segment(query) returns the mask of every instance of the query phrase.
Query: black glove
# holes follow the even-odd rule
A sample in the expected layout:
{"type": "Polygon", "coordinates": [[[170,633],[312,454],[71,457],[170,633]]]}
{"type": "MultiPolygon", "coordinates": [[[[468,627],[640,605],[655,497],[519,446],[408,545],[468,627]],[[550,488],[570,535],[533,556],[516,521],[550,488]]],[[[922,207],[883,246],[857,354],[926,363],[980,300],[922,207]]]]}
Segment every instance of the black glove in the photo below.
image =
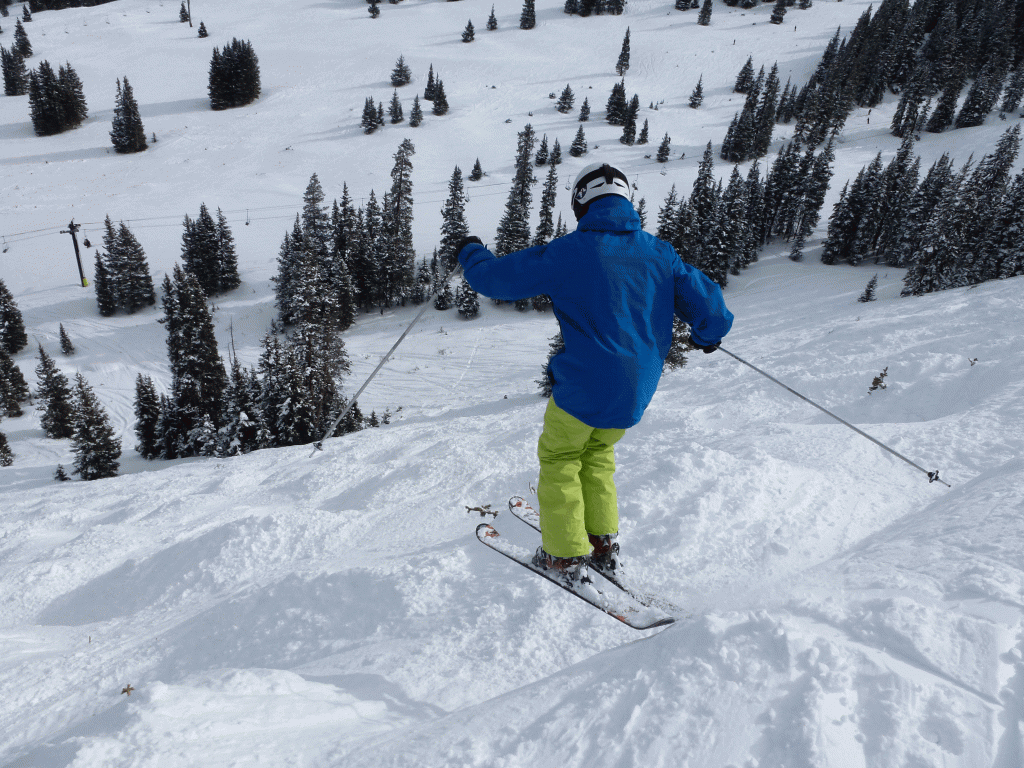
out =
{"type": "Polygon", "coordinates": [[[721,340],[711,345],[697,347],[702,350],[706,354],[710,354],[716,351],[721,345],[721,340]]]}
{"type": "Polygon", "coordinates": [[[479,237],[472,235],[467,235],[460,239],[460,241],[456,244],[456,248],[455,252],[457,257],[467,245],[473,243],[484,245],[483,244],[479,237]]]}

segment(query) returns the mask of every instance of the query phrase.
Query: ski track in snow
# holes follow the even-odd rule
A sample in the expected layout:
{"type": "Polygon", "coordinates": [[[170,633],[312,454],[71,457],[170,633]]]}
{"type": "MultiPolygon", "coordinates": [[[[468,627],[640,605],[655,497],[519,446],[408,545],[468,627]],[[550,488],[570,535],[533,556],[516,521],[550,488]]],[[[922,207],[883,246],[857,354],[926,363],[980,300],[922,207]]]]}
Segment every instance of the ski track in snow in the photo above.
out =
{"type": "MultiPolygon", "coordinates": [[[[1024,764],[1024,383],[1021,279],[900,300],[901,269],[822,267],[813,237],[802,264],[785,259],[786,245],[771,247],[725,291],[737,323],[724,345],[953,484],[947,490],[725,355],[692,355],[684,369],[666,375],[642,423],[628,432],[617,453],[624,554],[639,586],[685,608],[673,627],[638,634],[518,569],[473,541],[481,504],[497,509],[536,483],[535,449],[544,407],[536,387],[555,320],[484,301],[478,319],[429,311],[359,401],[364,413],[392,410],[392,424],[331,441],[311,460],[308,445],[232,458],[147,462],[132,451],[134,381],[139,372],[170,385],[159,309],[100,319],[69,262],[67,235],[14,240],[0,268],[23,313],[32,343],[15,359],[32,384],[37,341],[53,353],[62,322],[79,350],[57,363],[92,382],[123,441],[122,476],[98,482],[52,483],[54,466],[74,461],[68,442],[45,439],[34,410],[2,424],[17,461],[0,472],[0,765],[38,768],[221,765],[770,768],[1018,768],[1024,764]],[[855,302],[873,272],[879,271],[878,302],[855,302]],[[868,385],[885,367],[887,388],[869,394],[868,385]]],[[[591,101],[590,156],[565,159],[559,186],[567,178],[599,156],[620,164],[635,178],[653,219],[671,184],[687,193],[707,140],[719,142],[741,101],[731,87],[747,56],[803,83],[838,25],[850,30],[870,0],[818,4],[769,26],[770,4],[745,12],[716,4],[712,27],[654,0],[632,0],[624,17],[567,18],[559,0],[540,1],[536,31],[517,30],[519,8],[498,8],[499,30],[485,31],[486,7],[408,0],[369,22],[363,4],[301,3],[284,20],[268,0],[203,8],[208,41],[176,22],[177,5],[123,0],[94,8],[39,13],[27,28],[38,60],[71,61],[84,82],[92,116],[81,129],[46,139],[32,136],[23,97],[0,98],[0,231],[62,227],[72,214],[97,243],[104,215],[128,222],[144,244],[157,282],[179,257],[180,219],[204,202],[230,210],[244,286],[214,300],[217,338],[251,366],[274,314],[275,253],[314,170],[333,199],[346,181],[357,205],[387,189],[393,150],[408,133],[415,141],[415,237],[424,256],[436,241],[451,166],[481,160],[488,177],[467,187],[470,225],[486,240],[501,215],[518,132],[526,122],[568,150],[583,97],[591,101]],[[389,100],[387,73],[403,52],[420,89],[432,63],[454,107],[449,116],[362,136],[358,109],[367,95],[389,100]],[[209,48],[233,36],[254,41],[265,91],[252,107],[212,114],[204,97],[209,48]],[[641,158],[651,147],[623,147],[601,117],[626,25],[634,59],[626,83],[645,106],[653,143],[669,132],[674,160],[665,167],[641,158]],[[147,127],[160,140],[140,156],[116,157],[107,141],[114,80],[129,75],[147,127]],[[563,117],[547,96],[573,85],[577,108],[563,117]],[[706,103],[689,110],[689,93],[703,73],[706,103]],[[473,45],[457,42],[470,13],[479,32],[473,45]]],[[[890,158],[899,142],[883,131],[896,102],[891,98],[873,111],[855,110],[837,146],[836,171],[823,219],[845,183],[879,152],[890,158]]],[[[415,315],[411,306],[363,315],[344,338],[353,365],[346,392],[361,383],[415,315]]],[[[994,120],[984,127],[923,137],[917,148],[926,167],[947,150],[958,164],[994,143],[1006,126],[994,120]]],[[[537,541],[525,525],[502,513],[494,524],[524,547],[537,541]]]]}

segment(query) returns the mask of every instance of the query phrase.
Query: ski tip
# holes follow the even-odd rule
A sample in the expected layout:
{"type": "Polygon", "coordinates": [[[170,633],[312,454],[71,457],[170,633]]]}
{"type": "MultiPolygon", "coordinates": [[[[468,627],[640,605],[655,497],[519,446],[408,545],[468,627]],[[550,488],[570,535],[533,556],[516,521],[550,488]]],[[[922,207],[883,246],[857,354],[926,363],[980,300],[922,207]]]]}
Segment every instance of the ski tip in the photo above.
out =
{"type": "Polygon", "coordinates": [[[513,496],[509,498],[508,505],[510,511],[528,506],[524,497],[518,496],[513,496]]]}
{"type": "Polygon", "coordinates": [[[494,527],[487,523],[480,523],[476,529],[476,534],[478,538],[482,538],[486,537],[491,538],[495,538],[499,536],[498,532],[494,527]]]}

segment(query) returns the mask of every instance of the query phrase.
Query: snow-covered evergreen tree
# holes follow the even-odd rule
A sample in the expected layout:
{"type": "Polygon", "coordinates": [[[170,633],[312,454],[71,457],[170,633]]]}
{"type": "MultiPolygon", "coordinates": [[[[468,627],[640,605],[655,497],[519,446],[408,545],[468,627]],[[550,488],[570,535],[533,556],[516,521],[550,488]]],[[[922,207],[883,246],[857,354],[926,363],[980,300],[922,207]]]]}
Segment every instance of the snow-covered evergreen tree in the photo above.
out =
{"type": "Polygon", "coordinates": [[[419,96],[417,93],[414,97],[413,105],[411,110],[409,123],[411,127],[418,127],[423,122],[423,113],[419,101],[419,96]]]}
{"type": "Polygon", "coordinates": [[[713,0],[705,0],[700,11],[697,22],[699,25],[706,26],[710,26],[713,9],[713,0]]]}
{"type": "Polygon", "coordinates": [[[462,42],[467,43],[472,42],[475,38],[475,32],[471,19],[467,24],[462,34],[462,42]]]}
{"type": "Polygon", "coordinates": [[[590,115],[590,107],[588,98],[585,98],[583,103],[581,106],[578,118],[578,122],[588,122],[590,115]]]}
{"type": "Polygon", "coordinates": [[[152,378],[139,373],[136,377],[134,406],[135,422],[134,431],[138,441],[134,449],[144,458],[152,460],[160,455],[160,442],[157,429],[160,418],[160,401],[152,378]]]}
{"type": "Polygon", "coordinates": [[[615,66],[615,71],[618,76],[622,77],[628,71],[630,64],[630,29],[627,27],[618,59],[615,66]]]}
{"type": "Polygon", "coordinates": [[[667,133],[664,136],[662,141],[659,146],[656,156],[657,162],[663,163],[668,161],[670,156],[670,147],[671,139],[667,133]]]}
{"type": "Polygon", "coordinates": [[[122,86],[121,80],[117,80],[117,92],[110,136],[115,150],[119,153],[131,153],[143,151],[147,148],[147,144],[144,127],[139,113],[139,109],[129,82],[125,75],[122,86]]]}
{"type": "Polygon", "coordinates": [[[30,391],[21,370],[6,351],[0,347],[0,416],[18,417],[24,414],[19,404],[27,401],[30,395],[30,391]]]}
{"type": "Polygon", "coordinates": [[[432,113],[439,116],[446,114],[449,109],[449,105],[444,88],[443,82],[439,78],[435,84],[432,101],[433,100],[432,113]]]}
{"type": "Polygon", "coordinates": [[[13,465],[15,456],[9,445],[8,439],[4,433],[0,430],[0,467],[8,467],[13,465]]]}
{"type": "Polygon", "coordinates": [[[439,270],[445,275],[456,265],[457,257],[456,247],[460,240],[467,235],[469,230],[465,215],[465,210],[467,199],[465,194],[461,169],[456,166],[449,181],[448,189],[449,193],[442,209],[441,239],[438,251],[439,263],[439,270]]]}
{"type": "Polygon", "coordinates": [[[404,55],[400,55],[399,59],[391,73],[390,80],[391,84],[395,88],[410,84],[412,77],[411,70],[404,60],[404,55]]]}
{"type": "Polygon", "coordinates": [[[562,92],[556,104],[556,110],[563,114],[568,114],[573,108],[575,100],[575,96],[569,84],[568,83],[562,92]]]}
{"type": "Polygon", "coordinates": [[[569,154],[575,157],[580,157],[586,154],[588,150],[588,146],[582,124],[580,126],[569,150],[569,154]]]}
{"type": "Polygon", "coordinates": [[[494,4],[492,7],[487,23],[486,27],[489,31],[493,31],[497,29],[498,25],[497,20],[495,15],[494,4]]]}
{"type": "Polygon", "coordinates": [[[524,30],[533,29],[536,25],[535,0],[524,0],[524,3],[520,19],[520,28],[524,30]]]}
{"type": "Polygon", "coordinates": [[[478,295],[471,287],[464,277],[461,280],[455,296],[455,302],[459,315],[466,319],[470,319],[479,315],[480,305],[478,295]]]}
{"type": "Polygon", "coordinates": [[[536,139],[532,125],[527,124],[519,134],[514,176],[507,201],[505,211],[499,223],[495,243],[495,252],[499,257],[528,247],[530,243],[530,212],[532,204],[532,186],[536,179],[531,158],[536,139]]]}
{"type": "Polygon", "coordinates": [[[391,124],[397,124],[404,121],[404,116],[401,102],[397,94],[397,89],[393,91],[393,96],[389,105],[388,113],[389,115],[391,124]]]}
{"type": "Polygon", "coordinates": [[[220,110],[247,105],[258,98],[261,92],[261,83],[258,57],[249,41],[240,41],[236,38],[221,51],[215,46],[209,71],[208,91],[212,110],[220,110]]]}
{"type": "Polygon", "coordinates": [[[703,99],[703,91],[702,76],[701,74],[697,84],[691,94],[689,101],[689,106],[693,109],[697,109],[702,105],[703,99]]]}
{"type": "Polygon", "coordinates": [[[877,284],[878,276],[877,272],[868,283],[862,295],[858,298],[858,302],[865,303],[876,300],[876,295],[875,295],[877,284]]]}
{"type": "Polygon", "coordinates": [[[0,67],[4,82],[4,93],[8,96],[20,96],[28,94],[29,84],[29,74],[23,58],[16,49],[9,51],[0,45],[0,67]]]}
{"type": "Polygon", "coordinates": [[[55,439],[72,437],[74,421],[74,409],[71,391],[68,380],[57,367],[55,362],[40,345],[39,350],[39,363],[35,369],[38,385],[36,395],[39,401],[36,409],[42,412],[40,423],[47,437],[55,439]]]}
{"type": "Polygon", "coordinates": [[[79,475],[83,480],[94,480],[117,476],[121,451],[121,443],[110,423],[108,415],[84,377],[79,372],[76,376],[75,395],[74,430],[71,440],[75,457],[73,474],[79,475]]]}
{"type": "Polygon", "coordinates": [[[28,340],[22,314],[9,290],[0,277],[0,348],[12,355],[18,353],[27,346],[28,340]]]}
{"type": "Polygon", "coordinates": [[[551,397],[554,383],[554,379],[550,369],[551,362],[554,357],[565,350],[565,346],[564,339],[560,330],[550,340],[548,355],[546,362],[542,368],[541,377],[536,383],[539,385],[542,397],[551,397]]]}

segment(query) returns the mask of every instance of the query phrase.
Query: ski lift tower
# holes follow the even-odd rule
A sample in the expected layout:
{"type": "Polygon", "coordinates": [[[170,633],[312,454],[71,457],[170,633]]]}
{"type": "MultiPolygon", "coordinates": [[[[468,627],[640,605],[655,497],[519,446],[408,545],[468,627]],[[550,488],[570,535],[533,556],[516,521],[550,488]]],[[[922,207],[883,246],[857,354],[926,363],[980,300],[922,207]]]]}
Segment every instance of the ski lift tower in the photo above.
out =
{"type": "Polygon", "coordinates": [[[80,225],[75,224],[73,220],[69,223],[67,230],[61,230],[61,234],[71,234],[74,246],[78,268],[80,274],[81,284],[84,287],[88,287],[88,282],[84,274],[77,237],[77,233],[80,229],[80,225]]]}

